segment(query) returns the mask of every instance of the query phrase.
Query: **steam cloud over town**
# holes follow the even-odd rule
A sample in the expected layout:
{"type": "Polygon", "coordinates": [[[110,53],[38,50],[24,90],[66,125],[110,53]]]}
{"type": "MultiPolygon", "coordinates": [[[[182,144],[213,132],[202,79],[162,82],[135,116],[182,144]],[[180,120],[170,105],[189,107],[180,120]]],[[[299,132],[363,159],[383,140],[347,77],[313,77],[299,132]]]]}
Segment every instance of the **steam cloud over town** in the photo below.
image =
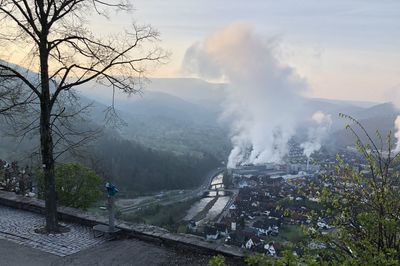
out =
{"type": "MultiPolygon", "coordinates": [[[[224,109],[222,118],[231,121],[231,140],[233,147],[228,160],[228,167],[234,167],[240,164],[257,164],[279,162],[287,152],[287,144],[289,140],[295,133],[299,121],[305,120],[304,105],[302,94],[307,88],[306,82],[298,76],[295,70],[279,61],[276,55],[278,51],[275,41],[262,39],[248,24],[233,24],[210,35],[202,42],[195,43],[186,52],[183,64],[184,70],[195,73],[204,78],[226,80],[229,84],[227,90],[227,100],[223,103],[224,109]]],[[[317,126],[310,129],[309,136],[310,140],[303,144],[307,156],[320,148],[323,135],[328,131],[330,117],[318,112],[313,117],[317,126]]]]}

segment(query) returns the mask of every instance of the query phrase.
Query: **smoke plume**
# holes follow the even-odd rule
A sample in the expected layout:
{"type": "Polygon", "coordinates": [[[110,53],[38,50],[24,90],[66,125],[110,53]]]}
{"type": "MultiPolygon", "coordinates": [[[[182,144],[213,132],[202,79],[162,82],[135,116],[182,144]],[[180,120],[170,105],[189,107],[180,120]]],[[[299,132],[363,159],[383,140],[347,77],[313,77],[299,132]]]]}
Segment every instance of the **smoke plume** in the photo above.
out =
{"type": "Polygon", "coordinates": [[[304,149],[304,155],[309,159],[312,153],[319,150],[322,146],[322,142],[327,135],[331,126],[332,122],[331,115],[319,111],[312,114],[312,120],[315,125],[314,127],[310,127],[308,132],[307,141],[301,144],[300,147],[304,149]]]}
{"type": "Polygon", "coordinates": [[[396,153],[400,152],[400,114],[396,119],[394,123],[395,129],[396,130],[395,134],[396,142],[396,146],[394,152],[396,153]]]}
{"type": "Polygon", "coordinates": [[[305,82],[299,78],[293,69],[279,62],[276,56],[276,47],[273,42],[266,41],[252,31],[247,24],[233,24],[209,36],[202,42],[195,43],[187,50],[183,63],[184,71],[196,74],[205,79],[221,79],[229,82],[223,117],[231,122],[231,139],[233,147],[229,157],[228,167],[234,167],[240,164],[252,163],[257,164],[269,162],[279,162],[286,153],[288,140],[293,136],[303,107],[301,94],[306,88],[305,82]]]}

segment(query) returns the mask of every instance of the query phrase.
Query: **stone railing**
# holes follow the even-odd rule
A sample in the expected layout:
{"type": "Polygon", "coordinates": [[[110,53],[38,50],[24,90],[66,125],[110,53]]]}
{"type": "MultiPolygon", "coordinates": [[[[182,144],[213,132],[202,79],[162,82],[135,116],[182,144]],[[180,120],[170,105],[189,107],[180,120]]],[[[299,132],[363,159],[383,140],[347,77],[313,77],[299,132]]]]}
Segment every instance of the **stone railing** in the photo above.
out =
{"type": "MultiPolygon", "coordinates": [[[[221,254],[232,257],[243,257],[244,255],[243,249],[218,243],[208,242],[199,237],[192,235],[171,233],[163,228],[149,225],[135,224],[121,221],[117,221],[116,227],[120,229],[124,235],[134,237],[145,241],[156,242],[168,246],[172,246],[181,249],[186,249],[209,254],[221,254]]],[[[44,201],[39,199],[20,196],[12,192],[0,191],[0,205],[11,207],[41,214],[44,214],[45,208],[44,201]]],[[[66,207],[58,207],[58,213],[59,217],[62,221],[76,223],[92,227],[93,226],[99,224],[108,224],[107,218],[91,214],[78,209],[66,207]]]]}

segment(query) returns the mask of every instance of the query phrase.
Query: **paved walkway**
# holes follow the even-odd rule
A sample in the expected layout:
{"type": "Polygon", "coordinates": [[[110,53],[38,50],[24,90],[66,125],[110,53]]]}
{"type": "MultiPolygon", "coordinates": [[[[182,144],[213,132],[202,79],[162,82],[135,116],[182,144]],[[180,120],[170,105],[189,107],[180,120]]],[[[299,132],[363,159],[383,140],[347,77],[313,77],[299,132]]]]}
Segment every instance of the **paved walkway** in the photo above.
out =
{"type": "Polygon", "coordinates": [[[37,249],[26,246],[21,245],[11,241],[0,239],[0,265],[9,266],[21,266],[25,265],[34,266],[51,266],[52,262],[60,258],[58,256],[45,252],[41,251],[37,249]]]}
{"type": "Polygon", "coordinates": [[[158,265],[169,266],[184,265],[197,266],[208,265],[210,256],[195,254],[186,252],[182,252],[138,240],[132,239],[128,240],[109,241],[74,254],[69,256],[61,257],[29,247],[21,245],[5,240],[0,240],[0,265],[11,266],[20,266],[24,265],[35,266],[147,266],[158,265]]]}
{"type": "Polygon", "coordinates": [[[43,227],[45,222],[44,217],[38,214],[6,207],[0,205],[0,239],[10,240],[15,243],[34,248],[59,256],[65,256],[73,254],[90,247],[103,243],[105,240],[102,238],[94,238],[91,228],[75,224],[65,224],[71,231],[61,234],[47,235],[39,234],[34,232],[35,229],[43,227]]]}
{"type": "MultiPolygon", "coordinates": [[[[38,214],[16,209],[5,207],[0,205],[0,265],[11,266],[29,265],[30,266],[66,266],[83,265],[110,266],[175,265],[189,265],[193,266],[208,265],[211,256],[203,255],[183,250],[178,250],[134,239],[107,241],[101,238],[94,238],[90,228],[74,224],[65,224],[71,229],[68,233],[53,235],[44,235],[35,233],[34,230],[44,225],[44,217],[38,214]]],[[[228,261],[228,265],[243,265],[235,261],[228,261]]]]}

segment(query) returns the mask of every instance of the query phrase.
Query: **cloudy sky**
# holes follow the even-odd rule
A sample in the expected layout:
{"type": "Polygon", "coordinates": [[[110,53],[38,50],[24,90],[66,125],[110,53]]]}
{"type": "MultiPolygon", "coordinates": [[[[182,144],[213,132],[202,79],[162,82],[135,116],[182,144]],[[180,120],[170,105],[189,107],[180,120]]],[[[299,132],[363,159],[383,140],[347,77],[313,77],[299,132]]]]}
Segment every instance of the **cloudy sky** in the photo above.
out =
{"type": "Polygon", "coordinates": [[[179,77],[187,76],[180,71],[183,58],[187,49],[195,43],[203,41],[210,34],[234,23],[240,22],[248,24],[259,36],[275,43],[278,57],[283,63],[295,68],[296,72],[307,81],[310,87],[309,95],[315,97],[383,101],[399,96],[400,86],[400,1],[353,0],[301,0],[242,0],[205,0],[201,1],[187,0],[133,0],[135,11],[130,14],[120,14],[106,25],[101,21],[95,21],[95,27],[111,30],[125,25],[133,19],[138,23],[151,24],[161,32],[162,46],[171,52],[170,62],[153,73],[156,77],[179,77]]]}

